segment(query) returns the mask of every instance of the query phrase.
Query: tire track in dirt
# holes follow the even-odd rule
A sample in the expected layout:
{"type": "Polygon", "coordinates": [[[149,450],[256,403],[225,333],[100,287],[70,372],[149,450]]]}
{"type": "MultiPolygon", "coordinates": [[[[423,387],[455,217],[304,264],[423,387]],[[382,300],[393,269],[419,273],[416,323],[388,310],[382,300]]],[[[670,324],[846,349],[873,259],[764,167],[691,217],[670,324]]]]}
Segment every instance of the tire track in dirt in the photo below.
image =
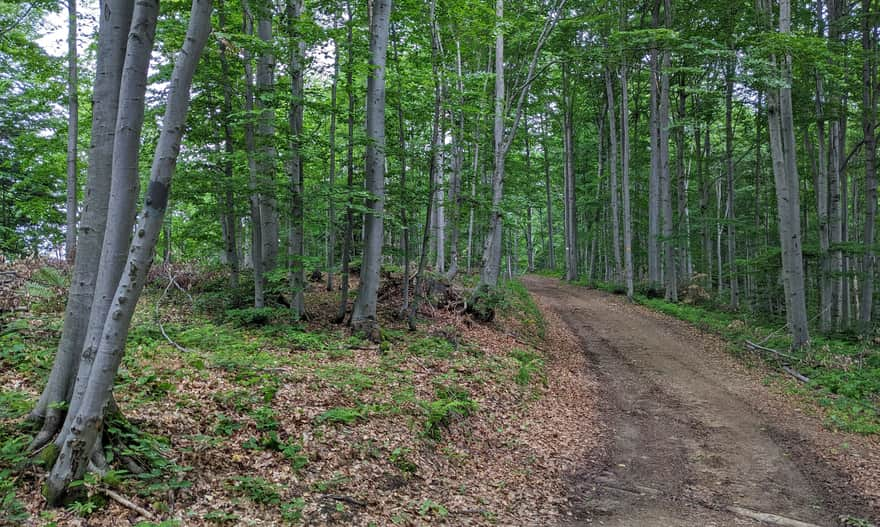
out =
{"type": "Polygon", "coordinates": [[[798,435],[778,429],[774,421],[755,409],[739,393],[740,376],[731,375],[730,357],[661,318],[649,316],[620,297],[578,287],[567,286],[554,279],[528,277],[523,281],[545,308],[554,310],[579,340],[603,388],[604,417],[610,430],[605,455],[575,477],[573,496],[575,507],[572,525],[641,526],[744,526],[760,524],[725,511],[726,506],[738,506],[825,526],[837,525],[840,515],[872,516],[866,501],[848,492],[834,492],[847,487],[837,472],[806,452],[798,435]]]}

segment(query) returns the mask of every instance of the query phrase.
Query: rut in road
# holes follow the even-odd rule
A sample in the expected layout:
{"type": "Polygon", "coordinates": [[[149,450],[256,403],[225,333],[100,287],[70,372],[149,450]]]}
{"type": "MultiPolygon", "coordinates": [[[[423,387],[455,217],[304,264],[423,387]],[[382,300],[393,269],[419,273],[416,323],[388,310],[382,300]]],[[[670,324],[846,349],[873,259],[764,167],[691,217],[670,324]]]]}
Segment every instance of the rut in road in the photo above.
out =
{"type": "Polygon", "coordinates": [[[581,342],[603,387],[605,419],[609,427],[607,455],[577,477],[573,525],[639,526],[646,527],[760,525],[756,521],[728,512],[727,507],[736,506],[824,526],[838,525],[840,516],[870,517],[872,513],[864,501],[850,491],[843,476],[804,452],[801,439],[749,404],[749,397],[763,388],[722,351],[701,341],[698,332],[688,333],[678,324],[659,316],[650,316],[643,308],[627,303],[625,298],[563,284],[554,279],[526,277],[526,286],[545,308],[554,310],[581,342]]]}

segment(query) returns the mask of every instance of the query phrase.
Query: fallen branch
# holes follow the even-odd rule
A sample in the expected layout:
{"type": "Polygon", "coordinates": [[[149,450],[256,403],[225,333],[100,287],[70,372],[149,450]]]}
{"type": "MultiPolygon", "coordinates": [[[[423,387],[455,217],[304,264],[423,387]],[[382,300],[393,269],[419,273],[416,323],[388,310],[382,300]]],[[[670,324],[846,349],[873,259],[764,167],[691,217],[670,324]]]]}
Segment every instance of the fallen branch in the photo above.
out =
{"type": "Polygon", "coordinates": [[[817,525],[773,514],[763,513],[736,506],[727,506],[726,510],[737,515],[759,521],[765,523],[782,527],[821,527],[817,525]]]}
{"type": "Polygon", "coordinates": [[[759,351],[769,353],[794,361],[798,361],[799,359],[793,355],[781,352],[774,349],[763,346],[747,340],[745,341],[746,347],[753,351],[759,351]]]}
{"type": "Polygon", "coordinates": [[[324,495],[323,498],[348,503],[359,507],[366,508],[368,503],[363,502],[351,497],[343,495],[324,495]]]}
{"type": "Polygon", "coordinates": [[[129,509],[152,521],[156,521],[157,520],[156,516],[149,511],[131,501],[117,493],[107,488],[101,487],[99,490],[112,500],[129,509]]]}
{"type": "Polygon", "coordinates": [[[809,383],[810,379],[793,369],[788,366],[782,366],[782,370],[784,371],[799,381],[805,383],[809,383]]]}

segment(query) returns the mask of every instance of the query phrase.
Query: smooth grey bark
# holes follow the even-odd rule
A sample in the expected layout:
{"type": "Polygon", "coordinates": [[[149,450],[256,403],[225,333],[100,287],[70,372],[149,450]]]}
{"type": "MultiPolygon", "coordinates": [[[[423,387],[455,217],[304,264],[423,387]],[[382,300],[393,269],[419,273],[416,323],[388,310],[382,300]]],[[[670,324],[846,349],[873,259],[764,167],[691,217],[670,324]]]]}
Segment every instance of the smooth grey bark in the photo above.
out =
{"type": "Polygon", "coordinates": [[[549,153],[547,144],[548,126],[548,120],[545,113],[542,117],[542,129],[541,144],[543,159],[544,178],[546,198],[546,222],[548,242],[547,253],[548,268],[552,270],[555,269],[555,259],[553,221],[552,206],[552,189],[550,173],[550,164],[549,153]]]}
{"type": "MultiPolygon", "coordinates": [[[[252,59],[250,51],[245,47],[243,54],[243,59],[245,75],[245,110],[248,116],[244,124],[245,146],[247,154],[249,178],[251,238],[251,254],[254,279],[254,307],[259,309],[265,306],[264,287],[263,245],[262,240],[262,197],[260,191],[260,178],[258,172],[255,126],[254,127],[255,106],[254,85],[252,59]]],[[[244,33],[253,37],[253,17],[246,2],[244,2],[244,33]]]]}
{"type": "MultiPolygon", "coordinates": [[[[327,247],[327,276],[326,291],[333,291],[333,276],[335,268],[336,238],[336,221],[335,198],[336,174],[336,138],[337,116],[337,91],[339,71],[339,50],[334,36],[333,42],[334,50],[333,76],[331,87],[331,99],[329,141],[329,183],[328,206],[327,247]]],[[[334,21],[334,30],[336,29],[334,21]]]]}
{"type": "MultiPolygon", "coordinates": [[[[649,52],[649,64],[650,68],[649,83],[649,117],[648,121],[649,131],[650,164],[648,206],[648,236],[647,240],[648,264],[648,280],[651,287],[659,287],[661,280],[660,251],[659,243],[661,219],[661,171],[659,127],[659,116],[660,52],[654,42],[649,52]]],[[[659,23],[659,0],[656,0],[653,7],[653,27],[657,27],[659,23]]]]}
{"type": "MultiPolygon", "coordinates": [[[[675,255],[675,242],[673,228],[672,195],[669,153],[670,131],[670,82],[669,73],[671,58],[671,50],[663,49],[661,53],[660,80],[657,127],[658,127],[660,178],[660,200],[662,221],[663,251],[664,260],[662,274],[665,287],[665,299],[676,303],[678,299],[677,269],[675,255]]],[[[672,25],[671,0],[664,0],[665,27],[670,28],[672,25]]]]}
{"type": "Polygon", "coordinates": [[[624,61],[620,67],[620,79],[621,95],[620,108],[621,114],[620,118],[621,128],[621,159],[623,219],[623,245],[625,278],[628,298],[632,299],[634,295],[634,278],[632,244],[632,219],[630,189],[630,153],[629,120],[628,72],[624,56],[624,61]]]}
{"type": "Polygon", "coordinates": [[[346,221],[343,236],[343,245],[341,259],[341,271],[340,302],[335,321],[341,324],[345,319],[347,310],[350,281],[349,277],[354,218],[352,197],[354,190],[354,169],[353,162],[354,140],[354,116],[355,104],[353,78],[354,63],[353,52],[353,14],[350,0],[346,4],[347,17],[346,24],[347,61],[346,66],[346,93],[348,101],[347,116],[347,131],[346,164],[347,176],[346,189],[346,221]]]}
{"type": "Polygon", "coordinates": [[[107,227],[103,242],[88,327],[66,420],[56,441],[58,447],[67,436],[90,384],[93,365],[112,300],[125,265],[135,216],[139,185],[138,167],[142,128],[144,119],[147,78],[159,11],[158,0],[138,0],[135,5],[126,47],[126,53],[120,85],[116,129],[114,138],[110,193],[107,214],[107,227]]]}
{"type": "Polygon", "coordinates": [[[385,144],[385,69],[391,7],[391,0],[375,0],[371,17],[370,66],[367,89],[366,126],[367,139],[365,177],[366,187],[369,195],[364,206],[371,212],[365,218],[365,235],[360,284],[357,298],[353,306],[351,325],[354,331],[364,334],[377,343],[381,339],[376,309],[382,257],[383,239],[385,144]]]}
{"type": "MultiPolygon", "coordinates": [[[[397,89],[398,95],[396,103],[398,126],[398,142],[400,169],[400,198],[403,203],[408,198],[407,179],[407,167],[405,123],[403,105],[402,73],[397,48],[397,37],[392,26],[392,45],[397,76],[397,89]]],[[[402,206],[400,210],[402,230],[401,243],[401,249],[403,264],[402,297],[401,309],[399,314],[400,318],[406,317],[409,311],[410,297],[410,287],[409,220],[407,212],[408,207],[402,206]]]]}
{"type": "Polygon", "coordinates": [[[30,414],[30,419],[43,425],[31,444],[31,449],[38,449],[50,442],[61,426],[65,417],[64,405],[70,398],[87,330],[98,274],[98,269],[106,227],[120,86],[124,61],[126,37],[130,28],[134,4],[126,0],[102,0],[99,24],[99,37],[96,61],[96,77],[93,89],[91,139],[86,187],[82,212],[77,233],[77,250],[64,319],[62,333],[48,381],[37,404],[30,414]]]}
{"type": "Polygon", "coordinates": [[[288,236],[288,278],[291,296],[290,305],[293,316],[297,319],[305,315],[304,291],[306,285],[304,263],[304,199],[302,145],[303,111],[304,98],[303,89],[304,80],[303,63],[305,51],[305,45],[299,30],[303,7],[303,0],[287,0],[287,7],[289,48],[290,46],[289,69],[291,81],[288,117],[290,136],[288,144],[289,153],[288,166],[288,175],[291,198],[291,226],[288,236]]]}
{"type": "Polygon", "coordinates": [[[73,264],[76,250],[77,189],[78,185],[78,113],[79,109],[78,88],[77,24],[76,0],[68,0],[68,84],[68,121],[67,154],[66,165],[67,171],[66,190],[67,194],[66,207],[65,256],[68,264],[73,264]]]}
{"type": "Polygon", "coordinates": [[[275,89],[274,77],[275,59],[273,48],[273,6],[270,0],[256,0],[255,7],[257,36],[263,44],[257,62],[255,93],[255,105],[258,116],[255,138],[256,142],[256,168],[261,198],[260,207],[263,271],[269,273],[277,266],[279,234],[279,223],[276,193],[275,170],[277,153],[274,142],[275,133],[273,96],[275,89]]]}
{"type": "MultiPolygon", "coordinates": [[[[846,183],[846,133],[847,117],[845,97],[838,94],[837,90],[832,90],[829,99],[829,105],[835,114],[829,125],[829,164],[830,168],[829,181],[829,201],[828,208],[830,239],[830,244],[833,248],[831,256],[830,270],[834,277],[832,281],[832,308],[834,321],[838,328],[846,327],[847,323],[843,302],[846,297],[846,287],[847,281],[844,275],[844,257],[841,247],[844,237],[845,200],[844,196],[846,183]]],[[[828,38],[833,46],[842,46],[841,22],[849,15],[849,3],[842,0],[828,0],[828,38]]]]}
{"type": "MultiPolygon", "coordinates": [[[[817,157],[814,167],[814,186],[816,198],[820,248],[820,270],[819,275],[820,303],[819,307],[820,329],[823,333],[830,331],[832,322],[832,308],[833,304],[832,293],[831,264],[830,255],[829,196],[828,174],[829,158],[825,151],[826,140],[824,106],[824,81],[817,72],[816,79],[816,95],[815,99],[817,134],[817,157]]],[[[821,30],[820,35],[825,32],[821,30]]]]}
{"type": "Polygon", "coordinates": [[[877,174],[876,159],[877,141],[876,137],[877,115],[877,66],[876,17],[872,0],[862,0],[862,48],[863,52],[862,83],[862,124],[864,140],[865,177],[864,190],[865,209],[862,241],[865,247],[865,253],[862,259],[862,280],[859,307],[859,325],[862,332],[869,332],[871,328],[874,282],[875,253],[874,249],[877,209],[877,174]]]}
{"type": "MultiPolygon", "coordinates": [[[[227,42],[220,38],[221,82],[223,86],[223,102],[221,118],[224,136],[224,153],[223,166],[224,174],[223,193],[224,212],[222,216],[224,224],[224,247],[226,262],[230,269],[230,286],[233,296],[233,302],[238,304],[238,296],[240,264],[237,239],[238,219],[235,210],[234,156],[234,138],[232,124],[232,79],[230,73],[227,42]]],[[[218,1],[218,20],[221,31],[226,31],[226,13],[221,1],[218,1]]]]}
{"type": "Polygon", "coordinates": [[[725,66],[725,158],[727,197],[727,237],[728,251],[727,258],[729,278],[729,287],[730,305],[732,309],[739,309],[739,292],[736,262],[735,194],[734,177],[734,166],[733,145],[734,141],[733,120],[733,89],[735,66],[734,57],[730,57],[725,66]]]}
{"type": "MultiPolygon", "coordinates": [[[[786,308],[792,340],[792,347],[796,349],[807,345],[809,341],[806,310],[800,221],[799,192],[792,110],[791,91],[791,55],[785,54],[779,66],[783,84],[781,88],[769,90],[767,95],[771,153],[776,191],[783,264],[783,279],[786,296],[786,308]]],[[[791,16],[790,0],[779,0],[779,33],[790,34],[791,16]]],[[[765,13],[772,21],[772,10],[767,0],[762,0],[765,13]]]]}
{"type": "Polygon", "coordinates": [[[453,136],[452,159],[452,168],[448,190],[450,210],[448,220],[449,242],[449,267],[447,271],[446,278],[451,281],[456,277],[459,267],[459,249],[460,229],[462,173],[464,158],[464,150],[463,145],[465,133],[464,109],[464,91],[460,40],[456,40],[456,83],[459,107],[453,114],[455,118],[455,132],[453,136]]]}
{"type": "MultiPolygon", "coordinates": [[[[526,209],[526,224],[525,228],[527,256],[527,271],[530,273],[534,271],[534,254],[532,210],[531,196],[527,196],[528,203],[526,209]]],[[[526,114],[523,124],[525,155],[525,165],[527,178],[531,181],[531,148],[530,135],[528,127],[528,117],[526,114]]]]}
{"type": "Polygon", "coordinates": [[[562,73],[563,137],[563,148],[564,168],[563,172],[564,186],[564,205],[565,251],[565,279],[572,282],[578,278],[578,233],[574,163],[573,126],[573,95],[568,72],[568,66],[564,64],[562,73]]]}
{"type": "Polygon", "coordinates": [[[503,214],[501,208],[505,170],[506,155],[516,134],[522,114],[523,102],[527,98],[531,85],[535,78],[537,64],[546,41],[557,24],[566,0],[560,0],[555,6],[550,8],[541,33],[538,38],[528,69],[527,74],[516,96],[517,100],[512,123],[505,135],[505,127],[506,112],[505,107],[504,62],[504,31],[503,24],[504,0],[496,0],[495,16],[496,20],[495,65],[495,114],[493,130],[494,164],[492,182],[492,202],[489,225],[489,231],[485,239],[480,278],[476,291],[480,292],[496,288],[501,269],[503,214]]]}
{"type": "Polygon", "coordinates": [[[617,154],[618,150],[616,120],[616,110],[611,70],[606,69],[604,73],[605,80],[607,113],[609,132],[609,168],[610,178],[609,182],[610,200],[612,220],[612,246],[614,261],[614,272],[613,281],[618,284],[623,276],[623,264],[621,256],[620,237],[619,191],[617,173],[617,154]]]}
{"type": "Polygon", "coordinates": [[[438,29],[436,25],[436,0],[432,0],[429,7],[432,32],[432,70],[434,82],[434,98],[431,141],[432,151],[429,164],[428,187],[428,194],[426,204],[426,214],[422,234],[419,259],[415,280],[414,295],[407,314],[408,327],[413,332],[416,328],[416,315],[420,306],[424,287],[423,283],[427,262],[430,243],[432,218],[434,214],[434,196],[436,192],[436,173],[438,169],[439,158],[437,154],[441,134],[442,82],[440,74],[438,29]]]}
{"type": "Polygon", "coordinates": [[[180,54],[177,58],[169,85],[167,104],[161,132],[154,156],[149,185],[135,235],[132,239],[127,262],[112,301],[113,307],[107,316],[85,398],[73,419],[69,433],[63,439],[61,450],[46,481],[46,493],[49,503],[57,503],[63,496],[71,482],[82,477],[88,467],[88,463],[103,428],[103,419],[107,406],[111,399],[113,384],[124,352],[125,342],[136,305],[144,286],[162,226],[171,180],[173,176],[183,134],[189,102],[189,92],[195,70],[209,34],[212,4],[210,0],[193,0],[187,35],[180,54]]]}

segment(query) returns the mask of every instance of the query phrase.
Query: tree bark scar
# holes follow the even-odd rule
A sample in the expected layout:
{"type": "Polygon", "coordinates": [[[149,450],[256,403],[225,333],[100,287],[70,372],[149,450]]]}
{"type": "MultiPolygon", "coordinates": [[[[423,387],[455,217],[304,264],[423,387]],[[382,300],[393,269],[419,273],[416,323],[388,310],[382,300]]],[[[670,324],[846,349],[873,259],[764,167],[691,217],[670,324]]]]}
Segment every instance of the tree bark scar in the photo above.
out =
{"type": "Polygon", "coordinates": [[[163,211],[166,209],[168,198],[169,186],[157,181],[151,181],[149,185],[146,200],[146,204],[158,210],[163,211]]]}

